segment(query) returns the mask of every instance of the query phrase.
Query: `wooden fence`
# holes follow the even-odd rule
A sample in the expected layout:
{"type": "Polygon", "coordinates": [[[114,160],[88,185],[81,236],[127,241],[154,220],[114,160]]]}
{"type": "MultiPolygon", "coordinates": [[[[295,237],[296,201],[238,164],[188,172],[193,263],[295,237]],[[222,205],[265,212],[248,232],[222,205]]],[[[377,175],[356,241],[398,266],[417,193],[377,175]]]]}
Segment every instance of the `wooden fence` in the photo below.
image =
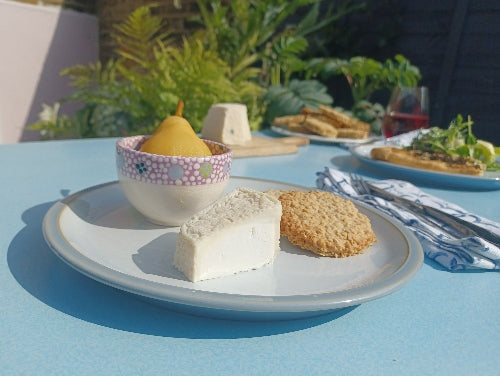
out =
{"type": "Polygon", "coordinates": [[[478,137],[493,141],[496,145],[500,144],[500,1],[486,0],[406,0],[402,16],[402,33],[396,42],[395,49],[410,59],[412,63],[419,67],[423,75],[423,83],[430,87],[431,109],[431,124],[444,126],[459,113],[465,116],[470,115],[474,121],[475,132],[478,137]]]}

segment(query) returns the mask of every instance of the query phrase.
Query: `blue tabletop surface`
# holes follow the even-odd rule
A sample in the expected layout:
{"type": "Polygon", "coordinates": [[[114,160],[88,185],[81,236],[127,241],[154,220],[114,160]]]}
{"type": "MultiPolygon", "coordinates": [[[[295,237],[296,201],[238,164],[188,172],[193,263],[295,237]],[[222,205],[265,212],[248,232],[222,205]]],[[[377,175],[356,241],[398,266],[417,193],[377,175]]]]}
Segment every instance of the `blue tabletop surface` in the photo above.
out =
{"type": "MultiPolygon", "coordinates": [[[[307,319],[267,322],[235,321],[198,317],[168,310],[86,277],[61,261],[44,241],[41,225],[45,214],[53,204],[67,195],[98,184],[116,180],[114,153],[115,138],[24,143],[0,146],[1,175],[0,194],[0,301],[0,375],[305,375],[498,375],[500,371],[500,273],[492,271],[448,272],[427,259],[414,279],[392,294],[345,311],[307,319]]],[[[345,149],[336,145],[313,144],[300,148],[298,154],[234,159],[232,175],[268,179],[314,187],[317,172],[329,166],[347,172],[356,172],[373,179],[388,178],[382,172],[363,165],[345,149]]],[[[424,191],[460,205],[466,209],[493,220],[500,221],[500,191],[470,191],[419,185],[424,191]]]]}

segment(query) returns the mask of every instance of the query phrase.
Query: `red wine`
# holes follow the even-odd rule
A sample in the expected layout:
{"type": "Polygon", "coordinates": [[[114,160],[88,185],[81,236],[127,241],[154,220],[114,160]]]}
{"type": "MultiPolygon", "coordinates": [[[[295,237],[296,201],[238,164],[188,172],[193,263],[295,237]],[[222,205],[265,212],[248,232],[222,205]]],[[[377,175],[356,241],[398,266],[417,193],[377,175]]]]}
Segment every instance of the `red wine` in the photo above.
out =
{"type": "Polygon", "coordinates": [[[385,137],[390,137],[422,128],[429,128],[429,115],[414,114],[400,113],[390,112],[385,115],[383,122],[383,127],[382,127],[385,137]]]}

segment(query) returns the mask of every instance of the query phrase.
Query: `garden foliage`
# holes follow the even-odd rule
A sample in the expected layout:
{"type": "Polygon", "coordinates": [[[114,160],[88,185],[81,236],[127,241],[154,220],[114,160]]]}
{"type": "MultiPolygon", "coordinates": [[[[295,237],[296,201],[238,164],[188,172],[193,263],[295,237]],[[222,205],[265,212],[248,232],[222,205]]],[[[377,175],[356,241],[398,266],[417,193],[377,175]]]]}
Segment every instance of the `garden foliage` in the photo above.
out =
{"type": "Polygon", "coordinates": [[[143,6],[132,12],[126,20],[116,26],[112,37],[115,42],[117,58],[108,61],[70,67],[60,73],[69,77],[74,90],[72,94],[51,106],[44,105],[39,121],[30,128],[40,130],[43,138],[64,138],[109,137],[152,133],[161,120],[174,113],[178,99],[185,102],[184,115],[198,133],[201,129],[204,117],[212,104],[226,102],[244,103],[247,107],[252,129],[258,129],[269,124],[275,116],[297,113],[305,106],[313,108],[320,104],[332,105],[335,93],[330,93],[321,79],[334,75],[342,75],[348,80],[354,101],[353,114],[368,121],[377,120],[382,105],[370,103],[371,95],[379,89],[391,89],[398,84],[416,84],[420,78],[420,72],[401,55],[383,63],[364,57],[356,57],[346,60],[333,57],[316,57],[308,55],[309,40],[333,27],[337,21],[348,14],[362,9],[363,3],[347,1],[332,2],[326,9],[320,0],[238,0],[231,1],[212,0],[199,0],[198,30],[180,41],[174,39],[165,29],[164,21],[152,13],[153,5],[143,6]],[[61,103],[76,102],[82,105],[72,116],[58,115],[61,103]]]}

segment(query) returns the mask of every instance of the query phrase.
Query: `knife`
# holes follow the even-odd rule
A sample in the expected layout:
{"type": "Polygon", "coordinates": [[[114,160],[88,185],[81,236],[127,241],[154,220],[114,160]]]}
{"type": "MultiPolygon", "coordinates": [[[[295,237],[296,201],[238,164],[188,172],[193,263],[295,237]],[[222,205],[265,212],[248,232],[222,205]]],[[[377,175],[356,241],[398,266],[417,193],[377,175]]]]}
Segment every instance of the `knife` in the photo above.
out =
{"type": "Polygon", "coordinates": [[[480,237],[499,247],[500,247],[500,235],[494,233],[482,227],[430,206],[412,201],[395,195],[373,185],[365,181],[364,183],[371,192],[373,194],[388,201],[392,201],[397,204],[404,207],[421,216],[425,215],[448,225],[459,233],[464,237],[475,236],[480,237]]]}

